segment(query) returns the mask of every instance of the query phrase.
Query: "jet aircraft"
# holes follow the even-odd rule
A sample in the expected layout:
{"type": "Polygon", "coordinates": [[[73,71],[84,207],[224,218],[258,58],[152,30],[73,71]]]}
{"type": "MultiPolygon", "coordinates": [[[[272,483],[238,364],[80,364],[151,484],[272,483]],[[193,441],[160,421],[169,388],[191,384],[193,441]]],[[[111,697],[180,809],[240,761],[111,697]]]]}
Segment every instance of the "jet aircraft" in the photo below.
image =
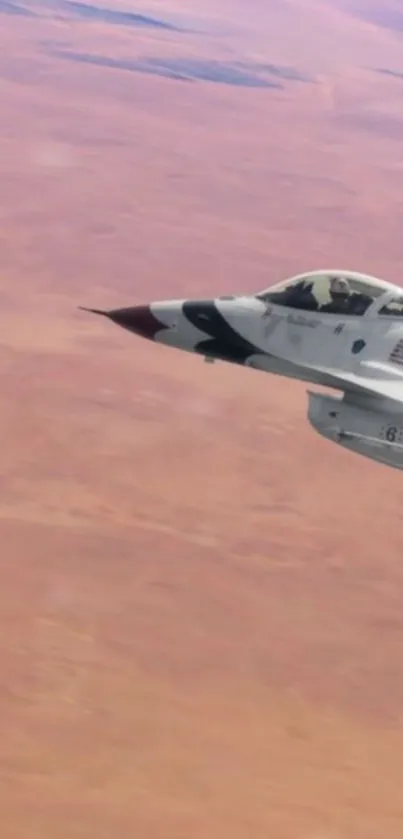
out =
{"type": "Polygon", "coordinates": [[[373,276],[352,271],[331,269],[313,271],[297,275],[256,293],[223,296],[212,299],[174,299],[106,311],[79,307],[85,310],[105,316],[118,325],[144,338],[172,347],[201,355],[208,361],[220,360],[295,379],[337,391],[332,394],[308,390],[308,419],[314,429],[326,438],[357,453],[395,468],[403,469],[403,290],[397,286],[373,276]]]}

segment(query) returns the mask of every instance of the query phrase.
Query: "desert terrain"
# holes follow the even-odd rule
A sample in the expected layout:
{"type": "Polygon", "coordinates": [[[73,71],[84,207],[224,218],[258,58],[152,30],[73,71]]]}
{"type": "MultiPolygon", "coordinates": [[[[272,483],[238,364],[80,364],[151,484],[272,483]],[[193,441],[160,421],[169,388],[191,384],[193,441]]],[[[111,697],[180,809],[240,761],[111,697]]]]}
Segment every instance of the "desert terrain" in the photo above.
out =
{"type": "Polygon", "coordinates": [[[77,305],[123,306],[160,298],[258,290],[293,273],[331,265],[367,271],[403,285],[403,16],[398,2],[383,0],[147,0],[100,0],[97,4],[50,0],[0,0],[0,302],[1,555],[0,570],[0,839],[392,839],[403,836],[403,475],[335,448],[308,427],[305,386],[228,365],[204,365],[200,359],[147,343],[77,310],[77,305]]]}

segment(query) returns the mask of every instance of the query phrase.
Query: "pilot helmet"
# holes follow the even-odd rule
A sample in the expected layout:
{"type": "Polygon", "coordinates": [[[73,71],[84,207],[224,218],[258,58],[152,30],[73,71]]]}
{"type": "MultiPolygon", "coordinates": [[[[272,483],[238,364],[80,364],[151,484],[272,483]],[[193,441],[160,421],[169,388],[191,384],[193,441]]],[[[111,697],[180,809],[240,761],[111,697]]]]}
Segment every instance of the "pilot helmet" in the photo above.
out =
{"type": "Polygon", "coordinates": [[[347,279],[343,277],[332,277],[330,281],[330,293],[332,297],[337,299],[344,298],[348,297],[350,293],[350,287],[347,279]]]}

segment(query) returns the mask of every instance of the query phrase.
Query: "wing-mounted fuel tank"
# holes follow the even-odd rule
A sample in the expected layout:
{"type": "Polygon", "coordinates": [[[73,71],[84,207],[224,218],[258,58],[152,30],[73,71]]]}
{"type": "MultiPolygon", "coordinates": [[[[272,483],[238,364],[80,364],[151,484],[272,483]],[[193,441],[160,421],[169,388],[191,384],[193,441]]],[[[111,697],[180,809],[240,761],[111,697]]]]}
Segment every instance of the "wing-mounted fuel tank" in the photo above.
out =
{"type": "Polygon", "coordinates": [[[359,400],[355,401],[350,397],[337,397],[316,393],[308,392],[308,419],[317,432],[328,439],[357,453],[398,469],[403,469],[403,414],[392,413],[376,409],[372,406],[361,404],[359,400]]]}

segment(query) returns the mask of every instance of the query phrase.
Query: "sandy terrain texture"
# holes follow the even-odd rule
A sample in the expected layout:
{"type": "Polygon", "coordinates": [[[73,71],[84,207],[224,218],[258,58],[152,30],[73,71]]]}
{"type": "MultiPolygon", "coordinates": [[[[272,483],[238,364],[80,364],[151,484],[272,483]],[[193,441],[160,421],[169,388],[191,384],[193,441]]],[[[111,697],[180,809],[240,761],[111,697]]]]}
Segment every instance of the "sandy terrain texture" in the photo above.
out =
{"type": "Polygon", "coordinates": [[[0,513],[0,839],[400,839],[403,834],[403,530],[402,474],[334,448],[307,425],[305,386],[228,365],[204,365],[201,359],[147,343],[77,310],[77,305],[124,306],[158,298],[257,290],[293,273],[333,265],[373,273],[403,285],[403,17],[400,3],[386,0],[143,0],[87,0],[0,0],[0,427],[2,446],[0,513]]]}

